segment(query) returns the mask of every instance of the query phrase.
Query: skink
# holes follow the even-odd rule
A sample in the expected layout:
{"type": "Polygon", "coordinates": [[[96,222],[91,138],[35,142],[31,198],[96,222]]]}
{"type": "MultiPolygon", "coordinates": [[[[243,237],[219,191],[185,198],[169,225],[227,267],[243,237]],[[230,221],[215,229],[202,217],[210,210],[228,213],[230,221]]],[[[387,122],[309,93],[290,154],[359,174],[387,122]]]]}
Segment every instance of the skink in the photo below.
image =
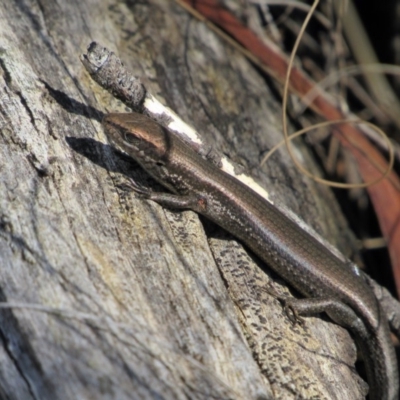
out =
{"type": "Polygon", "coordinates": [[[127,114],[108,114],[103,121],[103,126],[112,144],[133,158],[153,177],[175,194],[155,193],[136,186],[136,191],[148,198],[168,207],[192,209],[216,223],[239,239],[288,283],[307,298],[291,302],[291,307],[300,315],[309,315],[325,311],[334,322],[350,330],[364,359],[370,388],[370,398],[374,400],[398,400],[398,377],[397,362],[390,336],[387,320],[373,292],[363,277],[332,253],[317,240],[286,216],[274,206],[239,181],[204,159],[187,145],[158,124],[142,114],[131,113],[127,114]]]}

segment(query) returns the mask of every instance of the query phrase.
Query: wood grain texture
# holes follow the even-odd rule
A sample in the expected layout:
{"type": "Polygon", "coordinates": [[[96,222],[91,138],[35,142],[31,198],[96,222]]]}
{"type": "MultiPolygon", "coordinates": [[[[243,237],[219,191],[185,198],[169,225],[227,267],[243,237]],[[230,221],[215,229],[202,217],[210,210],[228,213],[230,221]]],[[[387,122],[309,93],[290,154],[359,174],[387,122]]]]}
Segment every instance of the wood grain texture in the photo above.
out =
{"type": "MultiPolygon", "coordinates": [[[[329,399],[358,398],[363,386],[354,370],[355,348],[347,332],[323,318],[308,318],[305,327],[291,326],[279,303],[261,290],[269,282],[279,291],[287,291],[286,286],[231,238],[192,212],[175,212],[138,198],[121,187],[129,175],[142,184],[156,184],[132,161],[108,146],[100,124],[102,113],[127,110],[92,81],[78,59],[93,39],[116,52],[135,75],[142,76],[146,86],[218,148],[246,166],[271,194],[275,202],[286,205],[344,252],[349,252],[355,245],[330,191],[301,178],[283,150],[260,170],[255,168],[264,153],[281,139],[279,102],[254,67],[171,1],[31,1],[0,2],[0,301],[27,305],[0,311],[0,397],[11,399],[210,399],[283,399],[310,398],[329,399]]],[[[316,170],[304,145],[296,150],[309,168],[316,170]]]]}

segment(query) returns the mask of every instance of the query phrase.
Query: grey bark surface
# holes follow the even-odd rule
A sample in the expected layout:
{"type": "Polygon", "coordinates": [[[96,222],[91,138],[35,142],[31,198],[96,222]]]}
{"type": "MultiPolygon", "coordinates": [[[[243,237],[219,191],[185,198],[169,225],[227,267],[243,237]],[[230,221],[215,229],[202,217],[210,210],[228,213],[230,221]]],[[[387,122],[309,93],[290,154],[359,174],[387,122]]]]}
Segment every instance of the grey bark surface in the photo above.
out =
{"type": "MultiPolygon", "coordinates": [[[[205,136],[207,140],[250,170],[277,204],[284,204],[333,244],[349,254],[354,242],[330,191],[307,180],[296,171],[285,151],[280,151],[261,169],[256,168],[264,153],[281,139],[280,101],[250,63],[172,1],[1,1],[0,13],[0,300],[11,307],[0,310],[0,399],[290,399],[307,398],[330,399],[359,398],[364,386],[354,368],[356,351],[348,332],[324,318],[307,318],[305,326],[293,326],[283,312],[281,304],[262,289],[271,284],[277,292],[290,294],[290,288],[226,233],[190,212],[176,212],[140,199],[122,187],[128,175],[144,185],[160,189],[135,162],[109,147],[99,121],[103,112],[127,112],[126,108],[92,81],[78,58],[93,39],[114,51],[137,76],[142,76],[147,88],[205,136]]],[[[310,169],[317,171],[305,146],[298,145],[296,151],[310,169]]]]}

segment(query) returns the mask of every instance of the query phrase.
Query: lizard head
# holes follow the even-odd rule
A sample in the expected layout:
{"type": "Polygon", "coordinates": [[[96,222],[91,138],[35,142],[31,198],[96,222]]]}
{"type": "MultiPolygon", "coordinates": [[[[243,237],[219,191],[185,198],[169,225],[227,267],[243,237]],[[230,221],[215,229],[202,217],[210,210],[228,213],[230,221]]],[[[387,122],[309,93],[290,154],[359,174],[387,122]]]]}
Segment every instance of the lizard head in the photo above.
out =
{"type": "Polygon", "coordinates": [[[136,113],[128,113],[126,114],[109,114],[104,117],[102,123],[109,139],[114,146],[126,153],[133,158],[140,164],[155,163],[163,162],[167,161],[171,145],[170,135],[164,128],[146,116],[136,113]]]}

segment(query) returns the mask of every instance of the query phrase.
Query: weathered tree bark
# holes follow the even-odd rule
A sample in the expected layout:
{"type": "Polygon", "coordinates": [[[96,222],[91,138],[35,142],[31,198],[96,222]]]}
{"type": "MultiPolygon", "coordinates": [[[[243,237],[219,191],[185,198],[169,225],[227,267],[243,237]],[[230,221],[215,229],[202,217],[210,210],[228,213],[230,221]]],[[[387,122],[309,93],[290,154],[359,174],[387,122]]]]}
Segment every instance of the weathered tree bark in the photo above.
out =
{"type": "MultiPolygon", "coordinates": [[[[280,293],[290,293],[284,284],[231,237],[191,212],[174,212],[149,201],[143,201],[121,187],[128,175],[144,185],[156,185],[134,162],[111,149],[102,130],[99,116],[106,111],[123,112],[127,109],[92,81],[78,58],[93,39],[117,53],[135,75],[142,76],[148,88],[220,149],[249,168],[278,204],[285,204],[340,250],[348,252],[354,243],[330,191],[300,176],[283,150],[263,168],[256,168],[263,154],[281,139],[280,100],[272,94],[268,84],[245,59],[172,1],[18,1],[1,1],[0,7],[0,300],[10,305],[0,312],[0,397],[6,399],[186,399],[238,399],[359,398],[364,386],[354,368],[356,349],[347,331],[323,318],[307,318],[304,326],[292,326],[278,301],[262,290],[270,283],[280,293]]],[[[306,147],[297,145],[297,152],[312,171],[316,171],[306,147]]]]}

